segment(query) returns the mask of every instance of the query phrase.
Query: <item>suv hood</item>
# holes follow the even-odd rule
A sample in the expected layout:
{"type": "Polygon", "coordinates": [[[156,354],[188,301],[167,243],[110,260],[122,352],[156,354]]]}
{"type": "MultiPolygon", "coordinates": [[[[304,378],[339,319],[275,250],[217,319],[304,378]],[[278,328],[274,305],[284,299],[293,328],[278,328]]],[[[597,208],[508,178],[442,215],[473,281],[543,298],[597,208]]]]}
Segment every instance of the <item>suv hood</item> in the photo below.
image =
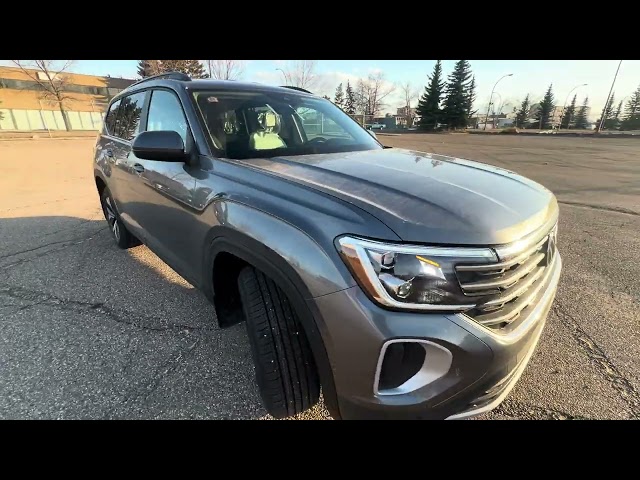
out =
{"type": "Polygon", "coordinates": [[[510,243],[537,229],[557,216],[558,208],[554,195],[541,185],[510,171],[488,165],[452,157],[400,149],[381,150],[255,159],[241,161],[248,166],[259,169],[324,192],[360,207],[380,219],[404,241],[419,243],[482,245],[510,243]]]}

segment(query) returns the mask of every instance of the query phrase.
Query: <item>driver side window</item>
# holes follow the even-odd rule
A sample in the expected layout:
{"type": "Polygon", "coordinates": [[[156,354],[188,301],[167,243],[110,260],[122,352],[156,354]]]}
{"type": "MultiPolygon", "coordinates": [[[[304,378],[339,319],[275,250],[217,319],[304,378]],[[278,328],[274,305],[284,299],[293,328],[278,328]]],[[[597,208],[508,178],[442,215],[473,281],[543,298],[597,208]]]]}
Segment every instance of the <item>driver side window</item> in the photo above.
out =
{"type": "Polygon", "coordinates": [[[185,145],[187,141],[187,131],[188,127],[186,118],[179,100],[175,94],[166,90],[153,90],[150,102],[147,124],[147,131],[170,130],[178,132],[182,138],[185,145]]]}

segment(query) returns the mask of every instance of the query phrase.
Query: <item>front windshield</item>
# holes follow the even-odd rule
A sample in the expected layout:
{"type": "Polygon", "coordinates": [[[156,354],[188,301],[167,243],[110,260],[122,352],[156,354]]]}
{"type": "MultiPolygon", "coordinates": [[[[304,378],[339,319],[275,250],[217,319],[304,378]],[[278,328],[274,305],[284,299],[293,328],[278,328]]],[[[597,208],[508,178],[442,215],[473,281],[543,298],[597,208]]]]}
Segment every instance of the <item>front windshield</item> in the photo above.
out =
{"type": "Polygon", "coordinates": [[[262,91],[194,91],[193,96],[205,130],[217,155],[227,158],[242,159],[357,151],[383,149],[381,145],[343,111],[332,103],[324,99],[299,94],[262,91]]]}

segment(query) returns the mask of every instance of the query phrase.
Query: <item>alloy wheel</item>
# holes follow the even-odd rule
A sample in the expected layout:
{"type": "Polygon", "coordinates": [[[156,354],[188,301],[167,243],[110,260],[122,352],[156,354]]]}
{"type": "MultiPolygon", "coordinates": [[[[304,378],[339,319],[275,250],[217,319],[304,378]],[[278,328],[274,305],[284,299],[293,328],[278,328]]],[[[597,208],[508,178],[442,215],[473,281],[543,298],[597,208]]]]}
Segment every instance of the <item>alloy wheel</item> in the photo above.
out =
{"type": "Polygon", "coordinates": [[[105,211],[105,216],[111,230],[115,237],[119,241],[120,239],[120,228],[117,216],[116,215],[115,210],[111,202],[111,199],[108,195],[105,199],[105,203],[104,207],[105,211]]]}

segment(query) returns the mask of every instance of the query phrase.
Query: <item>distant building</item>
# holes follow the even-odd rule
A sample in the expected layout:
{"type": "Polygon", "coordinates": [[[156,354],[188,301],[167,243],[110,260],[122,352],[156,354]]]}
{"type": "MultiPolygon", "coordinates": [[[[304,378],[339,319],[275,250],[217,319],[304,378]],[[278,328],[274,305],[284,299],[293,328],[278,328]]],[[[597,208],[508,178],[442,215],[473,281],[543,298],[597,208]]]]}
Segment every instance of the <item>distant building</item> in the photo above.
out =
{"type": "MultiPolygon", "coordinates": [[[[0,66],[0,111],[3,115],[0,121],[0,131],[12,131],[66,130],[63,113],[58,102],[44,97],[42,87],[19,68],[0,66]]],[[[103,114],[111,98],[136,81],[128,79],[66,73],[60,74],[66,84],[65,93],[66,99],[63,103],[64,114],[71,130],[97,130],[101,128],[103,114]]],[[[44,73],[39,70],[28,69],[31,75],[41,79],[44,73]]]]}
{"type": "Polygon", "coordinates": [[[396,125],[402,127],[409,127],[409,117],[413,119],[412,125],[417,122],[416,108],[411,107],[411,109],[405,106],[397,108],[396,115],[393,117],[396,117],[396,125]]]}

